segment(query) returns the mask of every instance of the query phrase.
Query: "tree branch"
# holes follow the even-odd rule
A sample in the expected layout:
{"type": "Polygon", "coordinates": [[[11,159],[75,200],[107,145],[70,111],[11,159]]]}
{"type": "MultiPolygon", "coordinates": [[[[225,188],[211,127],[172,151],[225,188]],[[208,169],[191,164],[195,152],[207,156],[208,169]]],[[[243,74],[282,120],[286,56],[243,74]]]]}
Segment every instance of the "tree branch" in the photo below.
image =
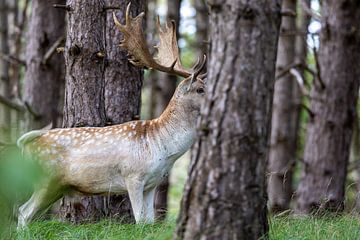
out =
{"type": "Polygon", "coordinates": [[[122,8],[119,6],[106,6],[103,8],[106,12],[106,10],[117,10],[122,8]]]}
{"type": "Polygon", "coordinates": [[[13,64],[18,65],[25,66],[26,68],[26,62],[23,60],[17,58],[13,56],[5,54],[1,52],[0,53],[0,58],[1,58],[6,61],[13,64]]]}
{"type": "Polygon", "coordinates": [[[58,47],[62,44],[65,39],[65,38],[66,37],[62,36],[58,38],[54,43],[48,50],[44,55],[42,62],[43,65],[47,65],[49,60],[57,50],[58,47]]]}
{"type": "Polygon", "coordinates": [[[296,12],[290,9],[284,9],[281,11],[281,15],[287,17],[295,17],[297,16],[296,12]]]}
{"type": "Polygon", "coordinates": [[[37,120],[42,118],[42,115],[38,113],[32,108],[28,102],[24,102],[24,106],[25,106],[27,111],[37,120]]]}
{"type": "Polygon", "coordinates": [[[54,9],[55,8],[62,9],[68,11],[72,11],[72,9],[69,5],[57,4],[53,4],[54,9]]]}
{"type": "Polygon", "coordinates": [[[292,74],[295,78],[296,79],[299,86],[301,90],[302,94],[302,95],[307,96],[309,96],[309,93],[305,86],[304,81],[304,79],[301,73],[295,68],[291,68],[290,70],[290,74],[292,74]]]}
{"type": "Polygon", "coordinates": [[[318,58],[317,49],[316,51],[315,42],[314,35],[311,35],[313,42],[313,46],[312,48],[314,56],[315,63],[316,69],[316,78],[314,79],[317,79],[320,85],[320,89],[323,90],[324,90],[326,86],[325,85],[321,77],[321,70],[318,58]]]}
{"type": "Polygon", "coordinates": [[[306,13],[314,19],[314,20],[321,21],[321,15],[313,11],[309,5],[303,0],[301,0],[301,4],[302,8],[304,11],[306,13]]]}
{"type": "Polygon", "coordinates": [[[0,103],[1,103],[19,112],[25,112],[26,109],[25,109],[24,105],[20,104],[10,100],[7,98],[1,95],[0,96],[0,103]]]}

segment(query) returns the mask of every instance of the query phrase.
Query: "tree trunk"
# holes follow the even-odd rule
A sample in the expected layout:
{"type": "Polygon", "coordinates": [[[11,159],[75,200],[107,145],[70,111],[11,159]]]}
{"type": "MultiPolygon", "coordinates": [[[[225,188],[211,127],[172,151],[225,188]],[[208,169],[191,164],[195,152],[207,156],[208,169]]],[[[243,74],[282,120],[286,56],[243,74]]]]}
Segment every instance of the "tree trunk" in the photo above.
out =
{"type": "Polygon", "coordinates": [[[359,0],[330,0],[322,2],[322,26],[320,38],[319,61],[319,78],[311,92],[311,110],[313,117],[310,118],[307,129],[307,137],[304,156],[304,166],[298,192],[297,211],[301,213],[310,213],[315,210],[341,211],[344,207],[344,200],[345,184],[353,123],[355,118],[357,97],[358,97],[360,68],[360,52],[358,48],[360,44],[360,32],[356,29],[360,29],[360,11],[359,0]]]}
{"type": "MultiPolygon", "coordinates": [[[[141,91],[143,76],[143,71],[131,64],[128,60],[126,52],[120,49],[119,44],[120,40],[123,39],[122,34],[115,27],[112,15],[112,11],[108,11],[106,19],[106,48],[107,64],[105,72],[105,104],[107,124],[118,124],[132,120],[139,119],[141,102],[141,91]]],[[[126,195],[115,195],[104,198],[108,203],[108,215],[112,218],[122,219],[127,222],[133,221],[130,201],[126,195]]],[[[109,0],[105,0],[107,6],[120,6],[120,9],[116,11],[119,20],[125,23],[125,14],[127,1],[109,0]]],[[[138,0],[131,0],[131,16],[135,16],[144,10],[145,6],[144,1],[138,0]]]]}
{"type": "MultiPolygon", "coordinates": [[[[359,215],[360,211],[360,125],[359,114],[358,112],[355,118],[352,137],[351,147],[350,156],[350,162],[355,165],[355,170],[354,168],[355,174],[355,181],[356,185],[355,192],[356,190],[355,206],[355,210],[359,215]]],[[[359,106],[359,101],[357,105],[359,106]]]]}
{"type": "Polygon", "coordinates": [[[47,54],[58,40],[64,37],[65,11],[53,8],[54,2],[62,4],[66,2],[37,0],[33,0],[32,3],[31,15],[28,27],[26,53],[26,68],[24,84],[24,102],[26,102],[37,116],[29,115],[28,120],[27,129],[39,129],[51,123],[56,126],[59,113],[60,95],[64,80],[64,71],[65,69],[63,57],[56,53],[56,49],[53,49],[52,55],[47,54]]]}
{"type": "MultiPolygon", "coordinates": [[[[0,22],[1,20],[0,29],[0,53],[6,55],[10,54],[9,53],[8,36],[7,5],[5,0],[0,0],[0,22]]],[[[4,104],[0,103],[0,141],[5,142],[9,142],[10,120],[11,122],[10,115],[10,109],[4,104]]],[[[9,99],[10,95],[9,92],[10,88],[9,71],[8,73],[9,64],[7,61],[0,57],[0,95],[5,97],[9,99]]]]}
{"type": "MultiPolygon", "coordinates": [[[[296,157],[296,144],[294,144],[296,137],[292,131],[293,121],[292,117],[293,113],[292,110],[297,108],[294,97],[293,89],[296,82],[290,73],[286,73],[283,77],[276,79],[274,94],[272,120],[271,136],[268,171],[269,171],[268,184],[269,207],[272,212],[280,212],[289,208],[292,192],[292,183],[293,169],[292,167],[296,157]]],[[[285,69],[289,65],[294,63],[295,57],[295,35],[290,33],[296,31],[296,19],[292,16],[283,16],[282,19],[277,56],[276,70],[277,74],[285,69]]],[[[296,12],[296,0],[283,0],[282,5],[282,9],[296,12]]]]}
{"type": "MultiPolygon", "coordinates": [[[[157,86],[158,91],[156,93],[156,117],[160,116],[168,104],[172,96],[175,91],[177,83],[177,77],[163,73],[158,73],[157,86]]],[[[156,189],[155,202],[155,215],[157,219],[161,220],[165,220],[168,207],[168,199],[169,181],[169,177],[166,177],[162,182],[156,189]]],[[[181,0],[168,0],[167,3],[168,7],[167,14],[167,21],[175,20],[176,25],[176,34],[179,39],[180,10],[181,6],[181,0]]]]}
{"type": "Polygon", "coordinates": [[[202,117],[200,123],[200,138],[197,142],[199,152],[193,156],[189,169],[189,178],[186,184],[176,231],[176,238],[185,239],[258,239],[267,235],[268,229],[266,203],[265,172],[270,132],[271,116],[276,54],[281,12],[280,1],[254,1],[229,0],[225,1],[209,1],[210,11],[210,36],[212,41],[210,50],[209,75],[206,101],[202,108],[202,117]]]}
{"type": "MultiPolygon", "coordinates": [[[[105,77],[105,58],[103,57],[105,53],[105,30],[106,14],[104,10],[104,1],[91,0],[87,1],[73,0],[68,0],[67,4],[72,11],[68,11],[67,28],[67,33],[65,49],[66,77],[65,100],[63,127],[102,126],[104,126],[106,121],[105,114],[104,95],[105,77]]],[[[72,201],[66,196],[62,201],[60,212],[62,219],[69,220],[73,222],[80,222],[88,220],[97,220],[105,214],[104,207],[103,197],[97,196],[91,197],[78,197],[78,201],[72,201]]]]}
{"type": "Polygon", "coordinates": [[[195,0],[194,2],[194,6],[196,10],[196,39],[198,51],[200,56],[202,55],[200,54],[207,54],[208,52],[209,39],[208,38],[208,29],[209,25],[208,8],[205,0],[195,0]]]}

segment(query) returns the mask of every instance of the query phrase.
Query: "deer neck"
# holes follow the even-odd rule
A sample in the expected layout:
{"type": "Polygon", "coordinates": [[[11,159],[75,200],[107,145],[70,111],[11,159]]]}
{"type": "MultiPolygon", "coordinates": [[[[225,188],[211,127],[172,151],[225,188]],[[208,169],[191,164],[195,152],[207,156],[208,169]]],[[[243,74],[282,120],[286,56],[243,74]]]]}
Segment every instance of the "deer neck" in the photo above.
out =
{"type": "Polygon", "coordinates": [[[196,122],[199,115],[199,109],[192,108],[190,104],[184,103],[176,100],[176,98],[173,98],[165,110],[157,120],[159,127],[160,134],[162,143],[172,154],[176,154],[181,155],[190,148],[190,146],[194,143],[196,135],[196,122]]]}

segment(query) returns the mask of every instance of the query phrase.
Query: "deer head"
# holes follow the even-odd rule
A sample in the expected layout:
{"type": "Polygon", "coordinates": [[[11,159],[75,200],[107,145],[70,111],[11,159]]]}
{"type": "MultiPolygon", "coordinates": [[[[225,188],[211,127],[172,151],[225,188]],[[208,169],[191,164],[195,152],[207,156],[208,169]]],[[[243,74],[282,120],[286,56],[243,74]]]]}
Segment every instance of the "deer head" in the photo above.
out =
{"type": "Polygon", "coordinates": [[[124,38],[121,42],[120,46],[129,52],[130,57],[129,61],[134,65],[138,67],[145,67],[150,69],[154,69],[174,75],[180,76],[185,78],[179,85],[176,90],[170,104],[175,104],[175,102],[185,107],[188,107],[199,112],[201,103],[201,99],[205,94],[205,80],[206,74],[200,74],[204,67],[206,62],[206,56],[204,55],[202,59],[199,58],[197,62],[191,70],[185,69],[181,63],[177,42],[175,22],[171,20],[170,25],[166,23],[164,28],[161,27],[159,17],[157,19],[157,30],[159,34],[160,43],[155,47],[158,51],[156,58],[152,57],[146,43],[142,28],[142,20],[144,16],[144,11],[134,18],[130,16],[130,9],[131,3],[129,3],[126,10],[125,25],[122,25],[116,17],[115,13],[113,13],[113,18],[116,26],[122,33],[124,38]]]}

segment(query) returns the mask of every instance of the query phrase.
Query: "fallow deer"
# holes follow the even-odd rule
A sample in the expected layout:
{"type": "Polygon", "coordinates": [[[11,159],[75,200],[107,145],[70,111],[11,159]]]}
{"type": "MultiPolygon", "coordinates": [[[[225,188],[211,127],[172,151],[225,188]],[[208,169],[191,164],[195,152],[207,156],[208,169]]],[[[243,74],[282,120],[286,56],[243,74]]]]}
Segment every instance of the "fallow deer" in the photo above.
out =
{"type": "Polygon", "coordinates": [[[19,138],[17,143],[25,155],[34,157],[42,167],[46,175],[35,187],[31,198],[19,208],[18,226],[23,227],[39,211],[48,207],[66,193],[73,191],[88,194],[128,193],[131,203],[136,222],[154,222],[154,210],[153,205],[155,188],[167,174],[176,160],[188,150],[195,140],[196,134],[196,122],[199,115],[201,102],[204,97],[205,91],[204,74],[200,74],[206,62],[206,57],[198,61],[193,70],[187,70],[181,65],[178,49],[174,22],[162,28],[157,20],[160,42],[157,47],[158,55],[156,61],[151,55],[147,47],[142,28],[143,12],[134,18],[129,15],[130,3],[126,11],[126,22],[123,26],[113,14],[116,27],[123,33],[124,38],[120,44],[132,57],[130,62],[139,67],[146,67],[181,76],[185,78],[178,86],[172,98],[165,110],[158,119],[133,121],[118,125],[101,127],[62,128],[58,129],[30,131],[19,138]]]}

